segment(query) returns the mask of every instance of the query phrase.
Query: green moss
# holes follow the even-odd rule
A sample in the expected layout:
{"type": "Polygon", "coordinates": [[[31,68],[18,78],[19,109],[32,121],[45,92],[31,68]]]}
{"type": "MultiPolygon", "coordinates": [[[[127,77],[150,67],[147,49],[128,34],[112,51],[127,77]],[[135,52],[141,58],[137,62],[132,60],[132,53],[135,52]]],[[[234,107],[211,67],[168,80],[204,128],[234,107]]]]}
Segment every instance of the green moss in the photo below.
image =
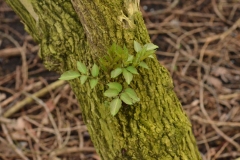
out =
{"type": "MultiPolygon", "coordinates": [[[[79,102],[85,123],[86,123],[93,142],[103,160],[108,160],[112,159],[121,160],[152,160],[159,159],[163,160],[184,159],[201,160],[191,129],[191,125],[181,108],[179,101],[174,93],[172,81],[168,71],[163,67],[159,65],[156,59],[146,60],[150,70],[139,70],[140,76],[137,76],[131,87],[136,89],[138,95],[141,101],[133,106],[123,106],[118,114],[114,117],[110,115],[109,110],[103,105],[105,100],[102,96],[106,86],[100,86],[95,90],[91,90],[88,82],[85,86],[80,85],[79,79],[70,81],[71,86],[79,102]]],[[[108,47],[114,42],[120,45],[126,45],[130,52],[133,52],[133,40],[139,41],[143,44],[151,42],[140,11],[136,10],[138,1],[136,0],[120,0],[116,1],[108,0],[95,1],[83,0],[54,0],[46,0],[42,1],[32,0],[32,5],[39,18],[39,25],[35,20],[21,4],[17,1],[6,0],[22,18],[28,31],[41,45],[41,56],[46,67],[51,70],[55,70],[61,73],[70,69],[76,69],[76,60],[81,61],[89,66],[98,60],[101,56],[106,54],[108,47]],[[121,15],[125,15],[124,19],[118,20],[121,15]]],[[[110,78],[106,75],[104,81],[108,82],[110,78]]]]}

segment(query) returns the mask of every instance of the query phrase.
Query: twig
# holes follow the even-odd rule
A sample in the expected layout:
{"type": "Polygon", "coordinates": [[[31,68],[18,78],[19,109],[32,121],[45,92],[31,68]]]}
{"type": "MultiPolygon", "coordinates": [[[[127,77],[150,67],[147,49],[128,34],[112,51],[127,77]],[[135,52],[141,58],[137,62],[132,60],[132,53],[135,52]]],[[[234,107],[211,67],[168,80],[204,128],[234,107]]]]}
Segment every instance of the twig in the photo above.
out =
{"type": "Polygon", "coordinates": [[[219,39],[222,40],[227,36],[233,32],[234,30],[240,26],[240,17],[229,29],[222,33],[217,35],[211,36],[201,40],[199,41],[204,41],[207,42],[205,41],[211,42],[219,39]]]}
{"type": "MultiPolygon", "coordinates": [[[[42,85],[42,84],[41,80],[40,82],[37,82],[31,85],[26,86],[23,90],[23,91],[16,93],[14,94],[10,97],[5,100],[1,103],[2,107],[4,107],[14,100],[16,100],[22,93],[24,91],[27,91],[27,92],[31,90],[36,87],[38,87],[42,85]]],[[[1,86],[0,89],[1,90],[2,90],[1,86]]],[[[14,92],[13,90],[12,92],[14,92]]]]}
{"type": "Polygon", "coordinates": [[[69,148],[62,148],[55,151],[50,154],[52,156],[50,157],[59,156],[65,154],[75,153],[86,152],[94,152],[96,151],[94,147],[82,147],[84,148],[72,147],[73,148],[67,147],[69,148]]]}
{"type": "Polygon", "coordinates": [[[16,153],[24,160],[29,160],[22,152],[20,149],[15,146],[11,138],[9,133],[8,132],[7,128],[6,128],[5,124],[1,124],[2,129],[4,133],[7,138],[7,140],[11,145],[16,153]]]}
{"type": "MultiPolygon", "coordinates": [[[[27,97],[20,102],[13,106],[3,114],[3,117],[8,118],[6,117],[10,117],[13,114],[15,113],[27,104],[31,103],[34,100],[30,97],[27,97]]],[[[54,89],[64,84],[65,82],[66,81],[59,80],[55,82],[44,88],[37,92],[32,95],[35,97],[40,97],[46,94],[50,89],[54,89]]]]}
{"type": "Polygon", "coordinates": [[[217,5],[216,0],[212,0],[211,3],[212,1],[212,5],[215,12],[220,19],[228,24],[232,25],[232,22],[227,20],[221,13],[218,9],[217,5]]]}
{"type": "Polygon", "coordinates": [[[57,138],[60,149],[62,145],[62,139],[61,135],[59,131],[52,115],[49,109],[45,103],[40,99],[35,96],[25,92],[24,94],[25,94],[35,100],[36,102],[42,106],[43,106],[46,111],[49,118],[55,131],[55,134],[57,138]]]}
{"type": "Polygon", "coordinates": [[[179,2],[179,0],[174,0],[174,1],[169,7],[165,9],[159,10],[153,12],[147,13],[148,16],[152,16],[162,14],[170,11],[175,7],[176,7],[179,2]]]}
{"type": "Polygon", "coordinates": [[[223,126],[236,127],[240,127],[240,123],[234,122],[226,122],[212,121],[206,120],[198,116],[194,115],[190,118],[193,120],[195,120],[201,123],[210,124],[212,124],[218,126],[223,126]]]}
{"type": "MultiPolygon", "coordinates": [[[[218,152],[214,155],[213,160],[216,160],[224,150],[224,149],[228,146],[229,142],[228,142],[224,143],[224,144],[218,152]]],[[[240,134],[237,134],[232,137],[233,140],[239,137],[240,137],[240,134]]]]}
{"type": "Polygon", "coordinates": [[[10,40],[19,50],[21,54],[22,62],[22,79],[23,77],[22,85],[25,86],[28,78],[28,66],[26,60],[26,50],[25,52],[26,47],[26,43],[24,43],[24,47],[22,47],[19,44],[14,38],[4,33],[0,32],[0,36],[4,37],[10,40]],[[24,48],[24,50],[22,49],[23,48],[24,48]]]}
{"type": "Polygon", "coordinates": [[[223,137],[223,138],[234,146],[235,146],[238,151],[240,151],[240,145],[234,141],[234,140],[230,138],[226,135],[213,123],[204,107],[203,98],[203,89],[204,91],[203,87],[204,89],[203,85],[203,81],[201,79],[199,86],[200,84],[200,90],[199,94],[200,100],[200,108],[202,112],[206,118],[207,120],[211,121],[211,125],[218,134],[223,137]]]}
{"type": "Polygon", "coordinates": [[[19,55],[20,54],[21,54],[20,50],[24,50],[24,47],[20,47],[22,48],[9,48],[0,50],[0,58],[5,58],[19,55]]]}

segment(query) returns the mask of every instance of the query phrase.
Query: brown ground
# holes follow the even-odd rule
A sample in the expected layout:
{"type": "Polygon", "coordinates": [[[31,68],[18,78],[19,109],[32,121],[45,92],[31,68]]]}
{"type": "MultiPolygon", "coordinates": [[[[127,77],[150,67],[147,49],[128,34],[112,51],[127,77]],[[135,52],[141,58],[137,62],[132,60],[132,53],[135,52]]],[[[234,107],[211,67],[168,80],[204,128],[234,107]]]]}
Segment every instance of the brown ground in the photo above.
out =
{"type": "MultiPolygon", "coordinates": [[[[152,41],[160,47],[157,53],[160,62],[168,68],[174,80],[175,90],[183,106],[193,125],[194,134],[197,140],[198,146],[204,160],[232,160],[240,157],[240,0],[145,0],[141,0],[142,10],[152,41]]],[[[29,159],[44,159],[95,160],[99,159],[91,142],[89,135],[85,126],[76,100],[68,84],[62,84],[57,81],[59,75],[47,71],[37,55],[38,47],[29,35],[25,33],[23,27],[18,18],[4,2],[0,0],[0,126],[0,159],[6,160],[29,159]]]]}

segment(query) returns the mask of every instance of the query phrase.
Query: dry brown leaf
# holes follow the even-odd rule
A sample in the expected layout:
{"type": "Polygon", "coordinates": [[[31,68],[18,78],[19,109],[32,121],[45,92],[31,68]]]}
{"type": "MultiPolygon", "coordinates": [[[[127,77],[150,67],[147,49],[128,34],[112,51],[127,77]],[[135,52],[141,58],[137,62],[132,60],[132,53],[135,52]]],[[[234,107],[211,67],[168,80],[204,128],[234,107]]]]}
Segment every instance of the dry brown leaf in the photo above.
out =
{"type": "Polygon", "coordinates": [[[221,89],[222,87],[222,83],[219,79],[212,76],[207,76],[206,79],[208,84],[212,85],[213,86],[217,89],[221,89]]]}
{"type": "Polygon", "coordinates": [[[16,120],[13,120],[11,123],[7,124],[8,129],[13,130],[19,130],[20,131],[24,129],[25,127],[25,122],[23,118],[24,117],[20,117],[16,120]]]}
{"type": "Polygon", "coordinates": [[[200,99],[198,99],[194,100],[191,104],[192,107],[193,105],[193,107],[198,105],[200,101],[198,100],[200,99]]]}
{"type": "Polygon", "coordinates": [[[27,141],[28,139],[28,137],[27,137],[25,132],[21,131],[17,130],[19,131],[12,132],[11,135],[12,139],[15,140],[20,140],[27,141]]]}
{"type": "Polygon", "coordinates": [[[0,101],[4,100],[5,98],[6,100],[6,94],[2,93],[0,93],[0,101]]]}
{"type": "Polygon", "coordinates": [[[221,78],[224,82],[228,82],[231,77],[231,75],[230,75],[228,70],[224,67],[217,67],[219,68],[214,68],[212,72],[212,75],[216,76],[220,76],[221,78]]]}
{"type": "Polygon", "coordinates": [[[49,99],[46,103],[47,107],[48,107],[50,112],[52,112],[56,107],[54,104],[52,99],[49,99]]]}
{"type": "Polygon", "coordinates": [[[25,119],[24,121],[23,117],[19,117],[16,122],[16,126],[15,129],[18,130],[23,130],[25,127],[25,119]]]}
{"type": "Polygon", "coordinates": [[[49,123],[49,120],[47,115],[45,114],[41,122],[41,124],[46,125],[50,124],[49,123]]]}

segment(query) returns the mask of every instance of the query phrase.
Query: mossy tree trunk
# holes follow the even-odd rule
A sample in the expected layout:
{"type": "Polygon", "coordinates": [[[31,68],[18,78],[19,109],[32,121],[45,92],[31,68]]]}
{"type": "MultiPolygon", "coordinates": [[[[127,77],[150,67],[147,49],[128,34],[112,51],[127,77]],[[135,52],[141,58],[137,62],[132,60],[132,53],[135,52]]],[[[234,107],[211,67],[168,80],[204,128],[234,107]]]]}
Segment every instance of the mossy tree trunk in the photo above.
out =
{"type": "MultiPolygon", "coordinates": [[[[146,62],[151,70],[146,70],[140,69],[139,74],[134,76],[134,79],[130,86],[135,89],[141,101],[132,106],[123,106],[115,117],[111,116],[108,108],[104,106],[105,99],[102,93],[108,88],[103,85],[99,85],[93,90],[91,90],[89,84],[80,85],[80,79],[71,80],[70,84],[75,94],[79,101],[80,107],[93,142],[98,152],[103,160],[148,160],[165,159],[197,160],[201,159],[191,129],[191,125],[188,119],[182,110],[181,105],[174,92],[172,81],[167,70],[158,63],[157,59],[151,59],[146,62]]],[[[89,68],[94,63],[98,63],[99,58],[106,54],[107,49],[114,43],[121,45],[126,45],[132,53],[133,51],[133,41],[135,40],[143,44],[150,42],[149,36],[146,29],[139,7],[139,0],[40,0],[5,0],[22,19],[25,25],[25,29],[29,32],[40,45],[41,49],[39,53],[47,68],[61,73],[71,69],[76,70],[76,61],[83,61],[89,68]]],[[[109,82],[108,76],[105,76],[104,82],[109,82]]]]}

